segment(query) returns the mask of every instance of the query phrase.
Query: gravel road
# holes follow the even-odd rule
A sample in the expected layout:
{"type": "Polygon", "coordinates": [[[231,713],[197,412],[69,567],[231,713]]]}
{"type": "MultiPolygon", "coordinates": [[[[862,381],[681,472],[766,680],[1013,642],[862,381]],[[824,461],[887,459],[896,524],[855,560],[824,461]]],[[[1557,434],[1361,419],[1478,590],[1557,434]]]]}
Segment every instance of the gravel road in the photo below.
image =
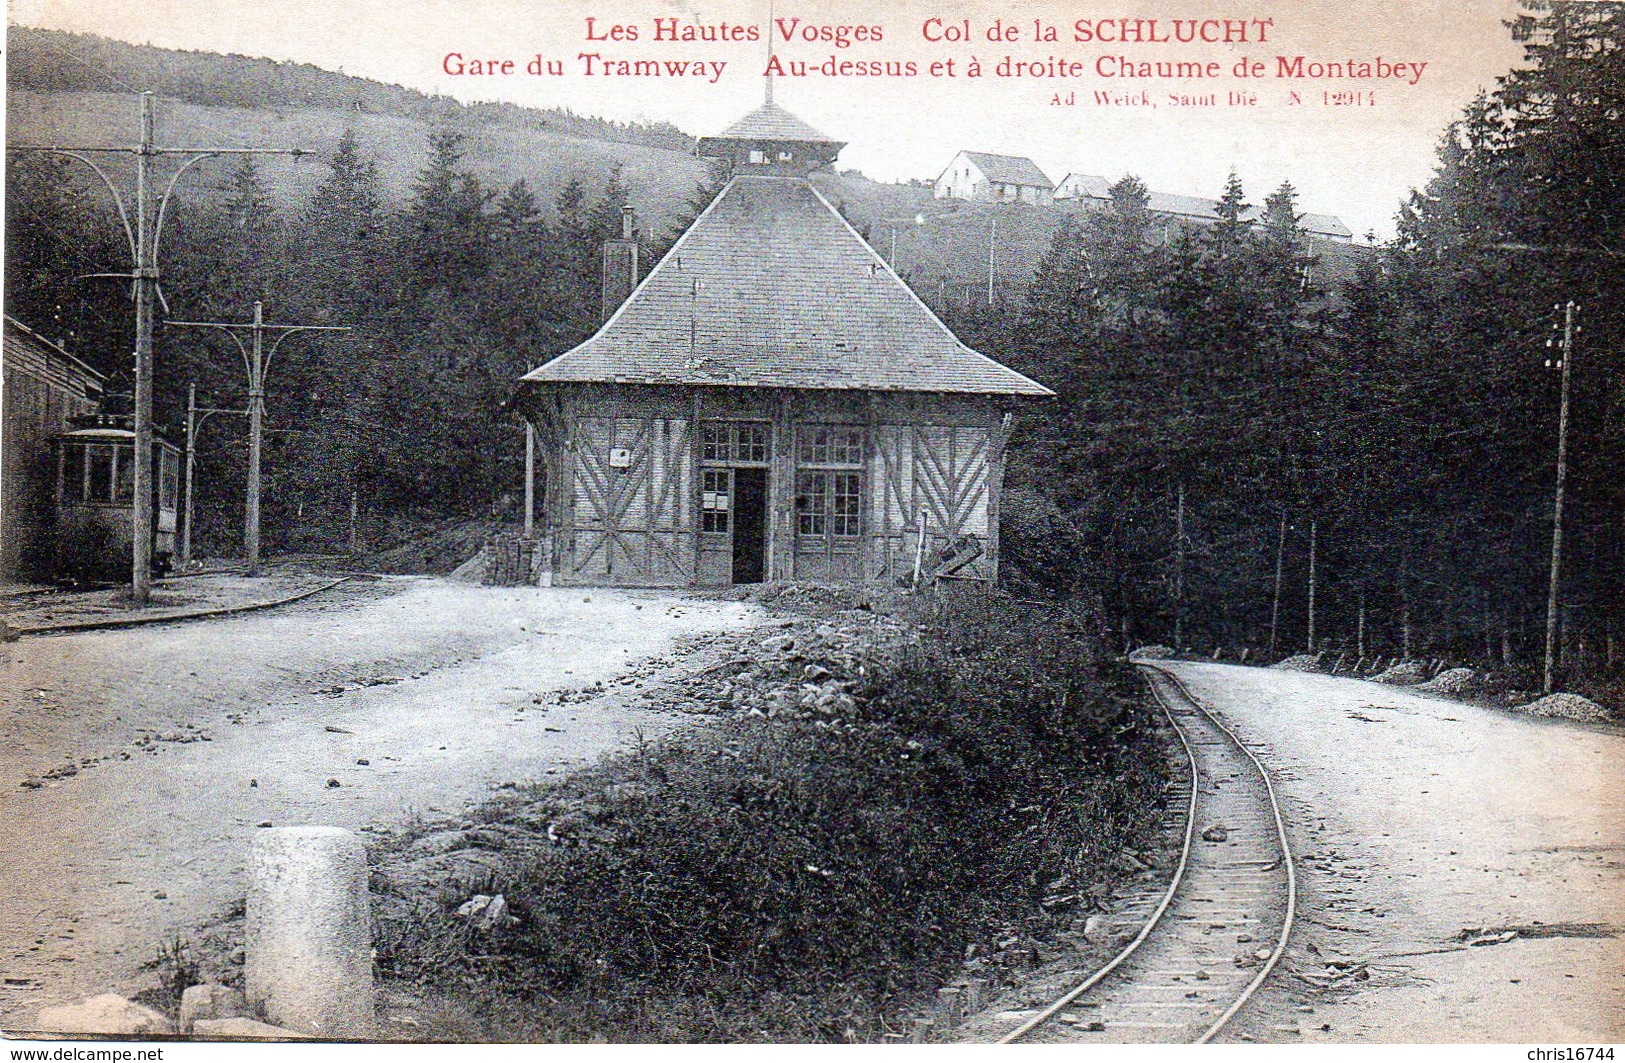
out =
{"type": "Polygon", "coordinates": [[[540,777],[616,749],[638,731],[653,737],[690,718],[631,707],[589,713],[541,693],[591,686],[672,651],[680,639],[751,624],[759,611],[743,603],[686,599],[652,592],[482,588],[426,578],[397,577],[344,587],[283,609],[218,620],[31,639],[0,647],[0,971],[0,1025],[31,1021],[38,1008],[137,984],[137,967],[174,933],[185,934],[245,894],[247,845],[257,825],[397,826],[414,814],[449,813],[486,796],[493,785],[540,777]]]}
{"type": "Polygon", "coordinates": [[[1592,1044],[1625,1040],[1625,734],[1618,727],[1525,717],[1359,680],[1225,665],[1169,664],[1198,698],[1221,714],[1265,759],[1277,776],[1298,857],[1304,907],[1284,967],[1228,1033],[1260,1041],[1509,1042],[1592,1044]]]}

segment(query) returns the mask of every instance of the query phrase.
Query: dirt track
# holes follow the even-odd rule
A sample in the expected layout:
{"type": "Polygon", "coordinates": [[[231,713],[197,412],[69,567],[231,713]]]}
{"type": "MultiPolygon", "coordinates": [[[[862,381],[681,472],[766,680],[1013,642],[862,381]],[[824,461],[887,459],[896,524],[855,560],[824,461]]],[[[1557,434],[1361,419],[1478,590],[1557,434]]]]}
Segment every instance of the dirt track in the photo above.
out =
{"type": "Polygon", "coordinates": [[[1299,862],[1304,908],[1283,968],[1228,1032],[1263,1041],[1471,1041],[1593,1044],[1625,1038],[1625,736],[1615,727],[1531,718],[1358,680],[1222,665],[1173,664],[1193,693],[1228,719],[1274,770],[1299,862]]]}
{"type": "Polygon", "coordinates": [[[632,708],[587,714],[538,693],[591,686],[665,653],[686,636],[747,625],[757,613],[752,606],[639,592],[483,588],[406,576],[336,591],[282,610],[209,621],[25,640],[6,646],[0,671],[0,962],[0,1024],[27,1022],[40,1007],[136,984],[136,969],[173,933],[186,934],[244,893],[247,844],[258,824],[397,825],[415,813],[453,812],[503,782],[535,778],[615,749],[637,731],[653,736],[689,720],[684,716],[632,708]]]}

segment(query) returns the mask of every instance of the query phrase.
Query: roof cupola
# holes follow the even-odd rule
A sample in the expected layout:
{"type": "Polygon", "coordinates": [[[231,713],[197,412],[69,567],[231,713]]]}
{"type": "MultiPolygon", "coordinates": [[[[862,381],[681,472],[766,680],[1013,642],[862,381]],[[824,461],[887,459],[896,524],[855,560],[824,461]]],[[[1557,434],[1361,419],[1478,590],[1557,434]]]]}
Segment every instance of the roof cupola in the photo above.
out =
{"type": "Polygon", "coordinates": [[[833,164],[845,143],[826,136],[775,102],[769,77],[764,103],[732,125],[720,135],[701,138],[696,152],[699,156],[723,161],[731,173],[754,173],[783,176],[803,177],[813,171],[833,164]]]}

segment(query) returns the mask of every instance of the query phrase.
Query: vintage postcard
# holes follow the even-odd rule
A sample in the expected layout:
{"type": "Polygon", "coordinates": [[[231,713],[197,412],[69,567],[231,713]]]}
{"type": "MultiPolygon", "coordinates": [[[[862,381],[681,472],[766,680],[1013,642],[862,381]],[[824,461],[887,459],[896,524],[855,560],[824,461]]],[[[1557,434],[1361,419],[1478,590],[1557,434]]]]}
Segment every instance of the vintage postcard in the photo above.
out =
{"type": "Polygon", "coordinates": [[[1611,0],[1126,0],[1118,5],[977,0],[345,0],[337,2],[10,0],[5,58],[4,426],[0,526],[0,1020],[11,1055],[90,1038],[186,1055],[227,1044],[570,1043],[1520,1044],[1534,1060],[1611,1060],[1625,1021],[1625,140],[1625,5],[1611,0]]]}

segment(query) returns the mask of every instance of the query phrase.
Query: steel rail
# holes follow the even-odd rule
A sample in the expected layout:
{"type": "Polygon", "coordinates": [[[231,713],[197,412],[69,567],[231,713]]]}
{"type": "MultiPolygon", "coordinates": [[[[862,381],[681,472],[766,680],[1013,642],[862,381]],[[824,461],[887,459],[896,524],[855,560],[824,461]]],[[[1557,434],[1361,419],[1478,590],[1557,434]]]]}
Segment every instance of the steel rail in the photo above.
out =
{"type": "Polygon", "coordinates": [[[1197,818],[1197,799],[1200,788],[1200,773],[1195,751],[1160,695],[1152,685],[1153,694],[1185,751],[1190,767],[1190,794],[1186,811],[1186,823],[1180,857],[1170,883],[1159,904],[1135,938],[1109,961],[1084,981],[1014,1030],[998,1039],[999,1044],[1014,1043],[1051,1019],[1064,1008],[1101,981],[1132,955],[1151,934],[1172,902],[1182,882],[1191,852],[1197,818]]]}
{"type": "Polygon", "coordinates": [[[1279,841],[1287,883],[1287,897],[1286,910],[1280,934],[1271,955],[1254,978],[1225,1012],[1195,1043],[1205,1044],[1218,1034],[1247,1002],[1273,971],[1284,954],[1295,920],[1297,896],[1297,884],[1295,867],[1280,805],[1270,773],[1255,753],[1214,713],[1196,699],[1178,676],[1166,669],[1154,666],[1142,666],[1168,677],[1186,700],[1224,733],[1254,764],[1265,786],[1279,841]]]}
{"type": "Polygon", "coordinates": [[[1286,876],[1286,908],[1281,931],[1267,961],[1231,1004],[1194,1043],[1205,1044],[1222,1031],[1272,973],[1283,955],[1296,917],[1296,874],[1279,801],[1270,774],[1261,761],[1218,716],[1199,702],[1180,679],[1167,669],[1143,662],[1135,662],[1146,675],[1148,686],[1185,750],[1191,769],[1191,793],[1180,859],[1170,883],[1155,911],[1132,941],[1084,981],[998,1040],[999,1044],[1015,1043],[1045,1024],[1127,961],[1156,931],[1182,885],[1190,857],[1197,817],[1197,800],[1200,790],[1200,769],[1194,749],[1165,698],[1151,678],[1153,674],[1167,679],[1187,702],[1231,741],[1250,761],[1264,785],[1286,876]]]}

